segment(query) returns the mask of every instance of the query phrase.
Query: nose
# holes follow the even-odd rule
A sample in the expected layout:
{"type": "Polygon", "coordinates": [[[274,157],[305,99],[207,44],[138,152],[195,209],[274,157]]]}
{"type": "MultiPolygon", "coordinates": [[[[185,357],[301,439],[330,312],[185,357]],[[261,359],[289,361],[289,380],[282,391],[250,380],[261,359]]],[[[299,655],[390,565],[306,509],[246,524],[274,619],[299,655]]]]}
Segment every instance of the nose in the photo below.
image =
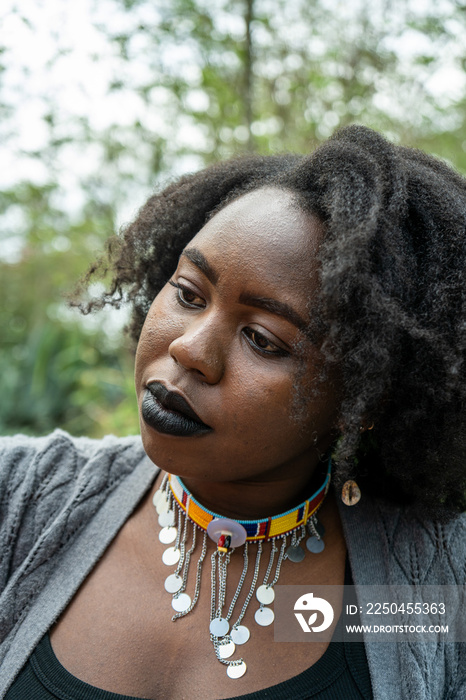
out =
{"type": "Polygon", "coordinates": [[[205,383],[212,384],[218,383],[224,374],[225,366],[225,346],[222,331],[212,320],[204,319],[201,316],[191,322],[177,338],[173,340],[169,346],[169,352],[174,361],[188,371],[195,372],[205,383]]]}

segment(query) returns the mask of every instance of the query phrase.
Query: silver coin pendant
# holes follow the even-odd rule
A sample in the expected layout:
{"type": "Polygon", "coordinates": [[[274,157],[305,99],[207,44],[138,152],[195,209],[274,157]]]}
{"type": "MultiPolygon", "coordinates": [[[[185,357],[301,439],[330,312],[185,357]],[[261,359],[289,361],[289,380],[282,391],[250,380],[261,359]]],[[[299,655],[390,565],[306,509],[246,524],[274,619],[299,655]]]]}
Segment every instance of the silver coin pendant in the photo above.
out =
{"type": "Polygon", "coordinates": [[[165,565],[170,566],[177,564],[180,558],[180,550],[174,547],[170,547],[164,551],[162,556],[162,560],[165,565]]]}
{"type": "Polygon", "coordinates": [[[172,574],[166,578],[164,585],[166,591],[173,594],[178,592],[181,588],[183,584],[182,578],[177,574],[172,574]]]}
{"type": "Polygon", "coordinates": [[[176,540],[177,533],[177,529],[174,527],[164,527],[159,533],[159,540],[164,544],[170,544],[176,540]]]}
{"type": "Polygon", "coordinates": [[[248,628],[242,624],[237,627],[232,629],[230,635],[235,645],[240,645],[245,644],[249,640],[250,636],[250,632],[248,628]]]}
{"type": "Polygon", "coordinates": [[[227,669],[227,675],[232,679],[237,679],[241,677],[246,673],[247,667],[243,660],[241,663],[233,665],[234,664],[230,664],[227,669]]]}
{"type": "Polygon", "coordinates": [[[160,515],[168,511],[169,509],[169,502],[165,493],[163,493],[158,500],[158,502],[156,506],[156,510],[159,516],[160,515]]]}
{"type": "Polygon", "coordinates": [[[189,595],[185,593],[181,593],[180,595],[172,599],[172,605],[173,609],[177,612],[184,612],[190,607],[191,603],[191,599],[189,595]]]}
{"type": "Polygon", "coordinates": [[[210,622],[209,629],[211,634],[216,637],[222,637],[228,634],[229,628],[229,622],[224,618],[215,618],[210,622]]]}
{"type": "Polygon", "coordinates": [[[299,563],[305,558],[305,553],[303,549],[299,546],[294,546],[290,545],[286,551],[286,555],[289,560],[295,563],[299,563]]]}
{"type": "Polygon", "coordinates": [[[234,654],[235,650],[235,645],[232,639],[224,642],[220,642],[218,646],[218,651],[220,658],[225,659],[230,658],[234,654]]]}
{"type": "Polygon", "coordinates": [[[163,528],[166,527],[173,527],[175,520],[175,514],[173,510],[168,510],[165,512],[160,514],[158,520],[159,526],[163,528]]]}
{"type": "Polygon", "coordinates": [[[158,489],[154,494],[153,499],[153,503],[154,507],[157,507],[164,492],[162,490],[158,489]]]}
{"type": "Polygon", "coordinates": [[[315,536],[310,536],[306,541],[306,546],[309,551],[316,554],[321,552],[324,550],[325,546],[323,539],[319,539],[315,536]]]}
{"type": "Polygon", "coordinates": [[[265,585],[260,585],[256,592],[256,597],[259,602],[265,605],[269,605],[273,602],[275,597],[275,593],[273,587],[265,585]]]}
{"type": "Polygon", "coordinates": [[[261,626],[268,626],[273,623],[274,619],[274,613],[272,609],[265,607],[261,607],[256,611],[255,616],[255,622],[261,626]]]}

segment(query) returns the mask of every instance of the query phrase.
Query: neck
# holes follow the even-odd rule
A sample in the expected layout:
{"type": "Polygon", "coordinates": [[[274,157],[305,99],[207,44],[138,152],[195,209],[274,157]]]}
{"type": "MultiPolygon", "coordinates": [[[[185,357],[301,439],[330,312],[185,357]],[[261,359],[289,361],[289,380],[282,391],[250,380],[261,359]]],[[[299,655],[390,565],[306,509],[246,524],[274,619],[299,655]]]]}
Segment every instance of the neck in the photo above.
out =
{"type": "Polygon", "coordinates": [[[181,477],[186,488],[203,507],[222,516],[237,519],[260,519],[276,515],[297,506],[304,500],[310,497],[323,483],[327,468],[327,461],[317,465],[312,472],[303,473],[300,478],[278,477],[268,481],[251,479],[238,481],[216,482],[207,482],[191,478],[181,477]]]}

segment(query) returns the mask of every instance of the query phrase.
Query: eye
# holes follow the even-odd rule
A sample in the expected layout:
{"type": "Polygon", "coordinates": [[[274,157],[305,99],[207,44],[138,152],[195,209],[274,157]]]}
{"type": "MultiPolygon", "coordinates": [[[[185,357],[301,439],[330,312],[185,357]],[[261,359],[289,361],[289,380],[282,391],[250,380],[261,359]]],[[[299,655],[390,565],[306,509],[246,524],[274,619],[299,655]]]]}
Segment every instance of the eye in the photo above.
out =
{"type": "Polygon", "coordinates": [[[179,283],[175,283],[173,280],[169,280],[169,284],[176,288],[177,291],[176,295],[178,303],[182,306],[186,308],[196,308],[196,309],[205,307],[205,300],[200,296],[194,292],[184,285],[179,283]]]}
{"type": "Polygon", "coordinates": [[[257,330],[250,327],[245,327],[242,332],[253,349],[264,355],[284,357],[289,355],[290,353],[273,342],[262,333],[257,330]]]}

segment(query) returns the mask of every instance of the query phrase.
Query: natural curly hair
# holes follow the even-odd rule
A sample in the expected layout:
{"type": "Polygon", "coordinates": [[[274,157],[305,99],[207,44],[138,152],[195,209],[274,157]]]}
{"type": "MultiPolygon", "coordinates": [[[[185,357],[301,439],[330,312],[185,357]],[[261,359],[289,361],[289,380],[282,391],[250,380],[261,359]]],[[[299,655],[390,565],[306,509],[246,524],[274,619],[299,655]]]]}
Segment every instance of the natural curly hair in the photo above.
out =
{"type": "Polygon", "coordinates": [[[123,235],[110,240],[106,257],[91,268],[85,282],[110,269],[113,277],[108,293],[80,307],[85,311],[130,301],[133,311],[129,331],[136,340],[152,301],[173,272],[181,251],[214,213],[241,194],[270,185],[293,191],[299,207],[318,216],[325,226],[325,237],[320,251],[321,273],[321,314],[325,330],[323,345],[330,361],[338,363],[341,375],[341,436],[335,449],[336,477],[338,484],[350,476],[362,482],[365,489],[442,517],[466,509],[466,181],[445,164],[417,150],[396,146],[368,128],[353,126],[342,129],[310,155],[251,156],[215,164],[198,173],[184,177],[147,201],[123,235]],[[361,436],[361,426],[373,423],[375,429],[361,436]]]}

